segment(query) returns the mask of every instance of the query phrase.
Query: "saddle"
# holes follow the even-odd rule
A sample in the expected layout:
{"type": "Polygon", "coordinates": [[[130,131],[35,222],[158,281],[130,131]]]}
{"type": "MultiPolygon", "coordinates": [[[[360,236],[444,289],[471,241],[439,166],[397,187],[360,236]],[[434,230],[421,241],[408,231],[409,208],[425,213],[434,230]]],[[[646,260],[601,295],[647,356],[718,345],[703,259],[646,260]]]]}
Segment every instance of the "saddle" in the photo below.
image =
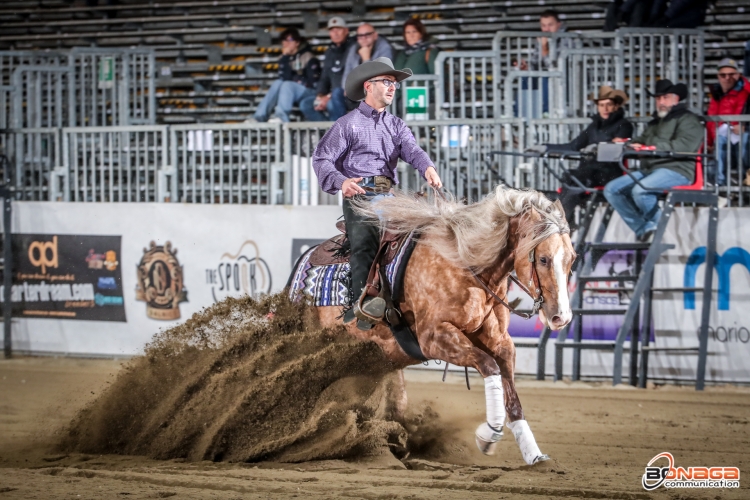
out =
{"type": "MultiPolygon", "coordinates": [[[[402,319],[402,314],[397,305],[403,288],[403,277],[407,263],[416,242],[415,234],[397,235],[386,230],[382,233],[378,251],[371,267],[365,287],[366,293],[372,296],[379,296],[385,300],[386,306],[385,320],[398,343],[408,355],[421,361],[426,361],[415,335],[402,319]]],[[[347,263],[350,255],[350,246],[344,221],[339,221],[335,226],[342,233],[322,243],[312,250],[308,261],[311,266],[329,266],[347,263]]]]}
{"type": "MultiPolygon", "coordinates": [[[[382,233],[376,256],[372,264],[365,287],[368,295],[375,296],[381,295],[384,289],[390,288],[387,281],[381,276],[399,254],[402,248],[409,238],[410,234],[398,235],[386,230],[382,233]]],[[[309,259],[310,264],[314,266],[323,266],[348,262],[350,253],[350,245],[344,221],[337,221],[336,228],[342,233],[333,237],[318,245],[313,251],[309,259]]],[[[389,298],[383,296],[387,303],[389,298]]],[[[390,289],[384,292],[390,294],[390,289]]]]}

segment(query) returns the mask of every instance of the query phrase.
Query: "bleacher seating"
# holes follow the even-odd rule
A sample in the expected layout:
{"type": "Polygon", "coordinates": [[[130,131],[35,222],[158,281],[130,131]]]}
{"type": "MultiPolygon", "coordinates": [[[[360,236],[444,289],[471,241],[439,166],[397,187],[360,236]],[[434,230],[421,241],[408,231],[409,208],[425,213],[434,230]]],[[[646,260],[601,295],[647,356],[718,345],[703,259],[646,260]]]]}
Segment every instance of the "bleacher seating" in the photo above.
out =
{"type": "MultiPolygon", "coordinates": [[[[0,6],[0,49],[68,48],[75,46],[150,46],[156,50],[158,69],[157,86],[158,120],[163,123],[241,121],[252,114],[270,82],[276,77],[276,63],[280,52],[278,34],[286,27],[297,27],[307,36],[314,49],[322,54],[328,42],[325,24],[330,17],[340,15],[353,25],[363,20],[370,22],[398,48],[401,44],[401,25],[410,16],[420,17],[443,50],[490,50],[494,33],[499,30],[537,30],[539,12],[553,7],[562,14],[569,30],[586,31],[601,29],[609,0],[523,0],[441,3],[436,0],[410,0],[406,6],[401,0],[370,0],[320,1],[278,0],[271,2],[252,0],[81,0],[5,0],[0,6]]],[[[744,52],[744,41],[750,39],[750,8],[745,0],[718,0],[707,16],[705,83],[715,83],[715,62],[728,55],[741,60],[744,52]]]]}

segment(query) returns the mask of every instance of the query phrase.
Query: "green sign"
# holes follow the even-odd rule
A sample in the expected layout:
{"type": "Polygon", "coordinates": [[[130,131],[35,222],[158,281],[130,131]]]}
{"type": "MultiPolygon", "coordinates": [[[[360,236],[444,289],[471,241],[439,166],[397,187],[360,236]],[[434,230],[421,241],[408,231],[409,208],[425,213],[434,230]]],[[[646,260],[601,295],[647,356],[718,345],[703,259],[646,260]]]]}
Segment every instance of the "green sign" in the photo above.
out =
{"type": "Polygon", "coordinates": [[[428,106],[428,91],[427,87],[406,87],[406,111],[405,120],[425,120],[429,119],[428,106]]]}
{"type": "Polygon", "coordinates": [[[99,61],[99,74],[98,89],[109,89],[113,88],[114,84],[114,58],[110,57],[102,57],[99,61]]]}

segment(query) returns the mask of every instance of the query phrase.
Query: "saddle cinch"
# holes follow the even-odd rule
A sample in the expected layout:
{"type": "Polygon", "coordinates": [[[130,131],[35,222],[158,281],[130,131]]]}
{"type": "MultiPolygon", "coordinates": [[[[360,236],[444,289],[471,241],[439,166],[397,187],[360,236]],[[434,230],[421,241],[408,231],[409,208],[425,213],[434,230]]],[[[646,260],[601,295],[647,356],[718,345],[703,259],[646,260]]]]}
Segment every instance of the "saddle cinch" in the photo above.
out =
{"type": "MultiPolygon", "coordinates": [[[[398,343],[409,356],[422,361],[426,360],[418,344],[415,336],[403,320],[398,305],[403,288],[403,278],[407,264],[417,240],[415,234],[398,235],[386,230],[382,233],[378,251],[371,267],[365,286],[366,294],[374,297],[378,296],[384,299],[386,303],[385,319],[398,343]]],[[[342,233],[318,245],[312,252],[309,258],[310,266],[327,266],[349,262],[350,246],[344,221],[338,221],[336,227],[342,233]]]]}

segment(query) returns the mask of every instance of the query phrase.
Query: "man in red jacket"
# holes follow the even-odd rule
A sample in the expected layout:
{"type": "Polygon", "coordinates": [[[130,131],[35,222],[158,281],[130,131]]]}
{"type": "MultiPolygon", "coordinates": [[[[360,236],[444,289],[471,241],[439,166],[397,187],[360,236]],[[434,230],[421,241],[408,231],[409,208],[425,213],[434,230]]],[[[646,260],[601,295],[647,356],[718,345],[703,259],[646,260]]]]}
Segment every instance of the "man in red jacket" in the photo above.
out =
{"type": "MultiPolygon", "coordinates": [[[[719,62],[717,75],[719,83],[711,86],[711,99],[708,109],[707,116],[743,114],[750,92],[750,82],[741,75],[738,68],[738,64],[734,59],[724,58],[719,62]]],[[[723,122],[707,121],[708,152],[715,152],[718,168],[715,180],[718,185],[726,185],[732,166],[743,164],[739,157],[739,141],[743,142],[743,149],[747,156],[747,132],[743,133],[741,126],[738,122],[723,122]]],[[[732,178],[736,178],[737,174],[733,172],[732,178]]]]}

